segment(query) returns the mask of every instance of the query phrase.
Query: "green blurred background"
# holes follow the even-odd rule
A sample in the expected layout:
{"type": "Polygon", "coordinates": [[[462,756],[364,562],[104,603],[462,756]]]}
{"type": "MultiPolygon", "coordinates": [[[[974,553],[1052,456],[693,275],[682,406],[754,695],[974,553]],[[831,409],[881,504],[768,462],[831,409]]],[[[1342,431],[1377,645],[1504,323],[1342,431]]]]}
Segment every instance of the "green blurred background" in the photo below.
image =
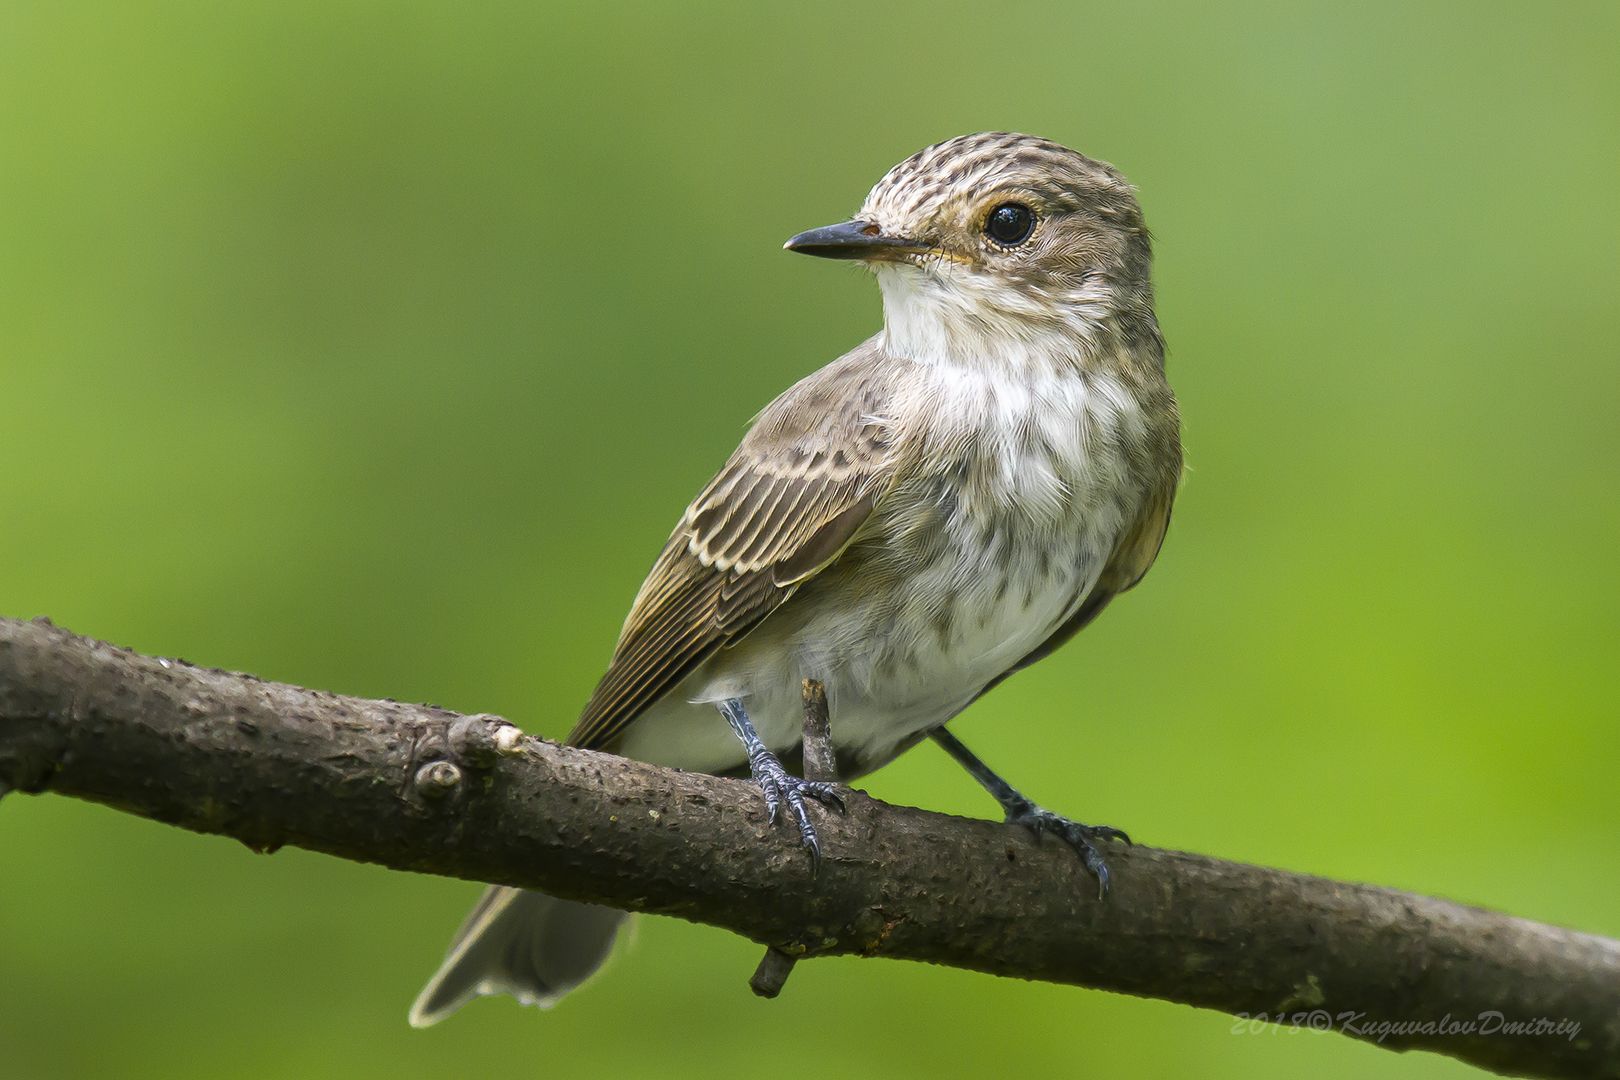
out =
{"type": "MultiPolygon", "coordinates": [[[[846,216],[887,166],[928,141],[988,127],[1037,131],[1116,163],[1137,183],[1158,241],[1159,296],[1191,468],[1159,567],[1075,646],[1004,687],[959,722],[966,741],[1042,802],[1161,845],[1432,893],[1620,936],[1620,730],[1615,714],[1620,358],[1620,9],[1612,4],[1339,4],[763,5],[3,2],[0,20],[0,608],[150,651],[318,687],[499,712],[540,734],[564,734],[604,663],[627,604],[669,526],[763,402],[876,327],[877,289],[860,272],[780,252],[788,234],[846,216]]],[[[548,1015],[485,1001],[428,1033],[408,1030],[403,1013],[477,889],[287,850],[273,858],[66,799],[11,797],[0,810],[0,1069],[9,1077],[704,1076],[743,1074],[764,1046],[832,1076],[1461,1077],[1464,1066],[1314,1035],[1233,1035],[1230,1017],[1159,1003],[905,964],[840,959],[807,964],[776,1003],[746,992],[757,946],[704,927],[651,919],[607,976],[548,1015]]],[[[993,806],[944,756],[926,746],[866,782],[880,798],[988,817],[993,806]]]]}

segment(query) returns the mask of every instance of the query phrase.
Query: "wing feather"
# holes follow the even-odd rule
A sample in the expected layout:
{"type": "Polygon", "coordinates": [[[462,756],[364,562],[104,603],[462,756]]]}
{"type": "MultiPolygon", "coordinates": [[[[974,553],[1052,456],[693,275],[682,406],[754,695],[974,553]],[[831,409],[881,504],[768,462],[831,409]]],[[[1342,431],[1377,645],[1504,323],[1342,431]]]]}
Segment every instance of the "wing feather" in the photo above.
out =
{"type": "Polygon", "coordinates": [[[788,600],[799,585],[835,561],[856,536],[894,477],[897,456],[884,410],[894,367],[871,342],[799,383],[766,409],[737,451],[687,509],[634,601],[610,664],[568,741],[589,748],[609,748],[633,721],[718,650],[736,641],[788,600]]]}
{"type": "MultiPolygon", "coordinates": [[[[745,566],[745,554],[765,530],[789,489],[791,482],[787,477],[773,477],[757,485],[762,492],[760,499],[754,500],[749,516],[734,528],[728,530],[722,546],[712,556],[715,561],[745,566]]],[[[781,529],[774,534],[766,533],[763,538],[767,544],[781,536],[781,529]]]]}

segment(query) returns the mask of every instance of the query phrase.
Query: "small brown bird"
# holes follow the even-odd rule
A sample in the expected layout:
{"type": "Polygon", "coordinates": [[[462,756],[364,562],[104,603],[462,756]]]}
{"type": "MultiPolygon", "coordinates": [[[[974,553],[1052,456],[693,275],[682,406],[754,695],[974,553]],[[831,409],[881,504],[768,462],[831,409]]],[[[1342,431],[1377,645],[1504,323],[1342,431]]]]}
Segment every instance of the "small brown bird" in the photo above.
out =
{"type": "MultiPolygon", "coordinates": [[[[825,683],[841,777],[859,777],[930,736],[1000,800],[1009,822],[1060,836],[1077,850],[1105,892],[1109,874],[1096,842],[1126,838],[1117,829],[1073,823],[1024,798],[956,740],[943,725],[1006,676],[1052,653],[1148,571],[1164,538],[1181,471],[1178,409],[1166,378],[1150,275],[1150,238],[1132,188],[1115,168],[1042,138],[987,132],[932,145],[895,166],[874,187],[854,220],[793,236],[788,251],[862,262],[876,274],[885,305],[883,331],[791,388],[765,409],[729,461],[689,506],[637,595],[608,668],[568,742],[707,773],[749,770],[774,819],[785,806],[813,857],[819,849],[806,800],[838,804],[835,786],[798,779],[778,759],[801,742],[801,680],[825,683]]],[[[617,911],[494,886],[474,909],[409,1015],[414,1026],[430,1025],[478,994],[510,993],[526,1003],[549,1006],[602,965],[624,915],[617,911]]]]}

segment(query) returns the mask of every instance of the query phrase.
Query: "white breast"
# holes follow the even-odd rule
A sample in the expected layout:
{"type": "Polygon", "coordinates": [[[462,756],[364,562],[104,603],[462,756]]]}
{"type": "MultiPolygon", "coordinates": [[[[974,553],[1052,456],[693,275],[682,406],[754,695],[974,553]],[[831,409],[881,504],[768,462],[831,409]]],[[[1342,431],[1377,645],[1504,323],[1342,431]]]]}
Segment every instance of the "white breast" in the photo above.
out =
{"type": "Polygon", "coordinates": [[[865,644],[843,657],[846,687],[860,702],[846,702],[840,741],[868,745],[875,755],[951,717],[986,685],[1034,650],[1071,616],[1090,591],[1141,498],[1120,449],[1121,426],[1138,421],[1134,399],[1109,378],[1066,372],[1013,381],[971,370],[941,369],[931,391],[938,445],[958,452],[939,454],[930,476],[912,483],[950,512],[900,522],[890,542],[914,548],[913,570],[906,579],[898,602],[865,622],[865,644]]]}

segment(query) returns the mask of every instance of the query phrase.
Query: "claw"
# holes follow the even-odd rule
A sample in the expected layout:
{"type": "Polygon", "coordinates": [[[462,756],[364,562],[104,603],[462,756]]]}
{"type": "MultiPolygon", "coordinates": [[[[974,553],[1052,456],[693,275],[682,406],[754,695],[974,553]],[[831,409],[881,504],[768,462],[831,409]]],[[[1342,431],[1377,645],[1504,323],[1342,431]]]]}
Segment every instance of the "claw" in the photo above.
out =
{"type": "Polygon", "coordinates": [[[767,753],[756,755],[751,762],[752,780],[763,792],[769,819],[774,826],[781,823],[783,803],[787,808],[799,832],[800,842],[810,855],[813,873],[819,873],[821,858],[819,838],[807,811],[806,799],[813,800],[841,813],[846,812],[843,797],[832,783],[806,781],[788,773],[775,756],[767,753]]]}
{"type": "Polygon", "coordinates": [[[1092,836],[1096,839],[1121,842],[1128,846],[1134,846],[1128,834],[1122,830],[1107,826],[1090,826],[1092,836]]]}
{"type": "Polygon", "coordinates": [[[803,794],[814,799],[830,809],[836,810],[841,815],[848,813],[843,795],[836,784],[825,782],[804,782],[802,789],[803,794]]]}
{"type": "Polygon", "coordinates": [[[733,698],[718,702],[718,708],[742,743],[746,752],[752,780],[762,791],[769,821],[773,826],[780,823],[782,804],[786,803],[798,828],[801,842],[810,855],[813,874],[819,872],[821,856],[819,839],[805,807],[807,798],[844,813],[845,807],[842,795],[834,783],[805,780],[788,773],[777,756],[766,747],[749,719],[741,700],[733,698]]]}
{"type": "Polygon", "coordinates": [[[1009,808],[1006,819],[1010,823],[1020,825],[1031,830],[1038,843],[1046,832],[1056,833],[1079,854],[1088,871],[1098,880],[1098,900],[1105,899],[1111,886],[1111,873],[1095,841],[1120,841],[1131,845],[1130,837],[1121,830],[1108,826],[1093,826],[1077,823],[1027,801],[1022,804],[1009,808]]]}

